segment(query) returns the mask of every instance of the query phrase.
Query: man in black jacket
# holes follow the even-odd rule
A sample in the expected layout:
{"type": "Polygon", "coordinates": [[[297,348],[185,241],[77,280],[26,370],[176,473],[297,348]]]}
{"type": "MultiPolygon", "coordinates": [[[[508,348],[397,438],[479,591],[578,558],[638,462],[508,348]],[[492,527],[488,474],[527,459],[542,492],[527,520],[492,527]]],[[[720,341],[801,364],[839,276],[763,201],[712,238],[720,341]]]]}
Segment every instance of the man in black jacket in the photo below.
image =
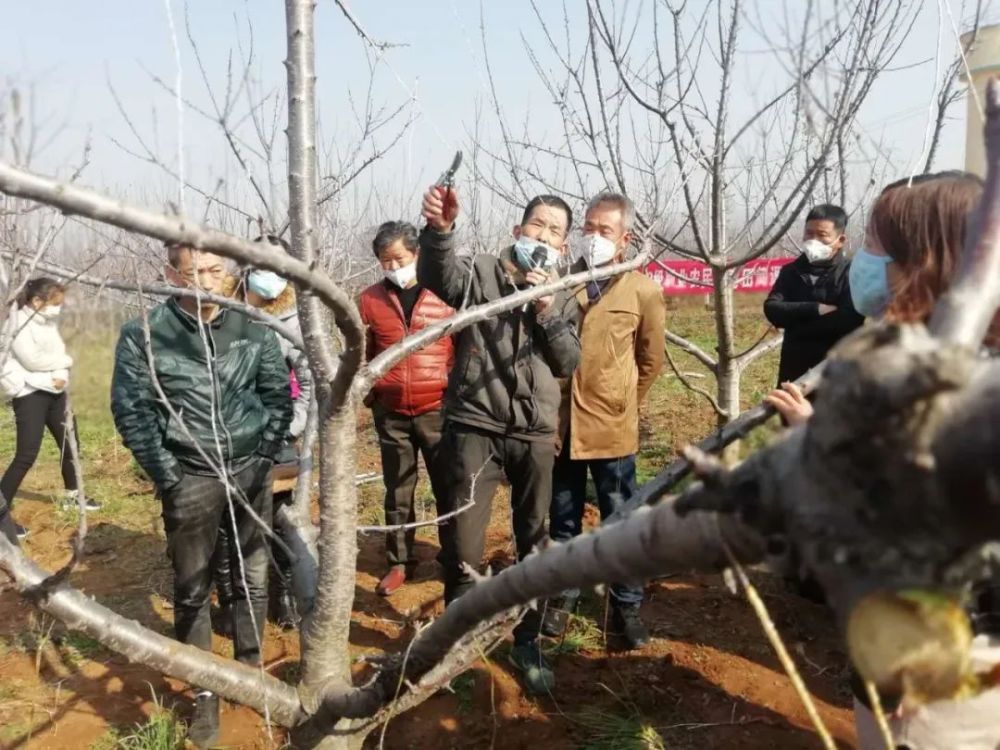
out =
{"type": "MultiPolygon", "coordinates": [[[[162,504],[168,551],[174,574],[174,623],[177,640],[211,650],[209,599],[213,581],[211,563],[221,522],[235,530],[232,568],[234,581],[233,631],[235,658],[247,664],[258,664],[267,604],[268,539],[246,507],[250,507],[259,519],[272,518],[272,463],[290,424],[292,410],[288,369],[275,333],[237,310],[225,309],[190,296],[173,298],[149,311],[148,332],[140,319],[124,324],[116,350],[110,402],[115,422],[125,444],[154,483],[162,504]]],[[[175,246],[168,248],[167,278],[176,285],[219,294],[226,276],[228,262],[220,256],[175,246]]],[[[188,736],[199,747],[209,747],[218,739],[219,697],[201,690],[188,736]]]]}
{"type": "Polygon", "coordinates": [[[847,216],[841,207],[829,204],[822,204],[814,207],[807,215],[803,240],[803,251],[800,257],[782,269],[764,304],[764,314],[772,325],[785,331],[781,350],[778,383],[794,381],[824,359],[831,348],[843,337],[861,325],[864,319],[854,308],[851,298],[848,275],[850,262],[843,254],[847,216]]]}
{"type": "MultiPolygon", "coordinates": [[[[440,529],[441,551],[439,558],[444,570],[446,604],[453,601],[474,585],[470,570],[481,566],[493,495],[505,475],[510,484],[513,528],[518,559],[523,559],[545,536],[545,523],[551,501],[557,422],[561,393],[557,379],[571,376],[580,358],[579,305],[570,295],[549,296],[497,315],[456,334],[456,356],[444,402],[444,429],[439,449],[441,482],[446,491],[439,510],[444,513],[473,501],[473,505],[448,521],[440,529]]],[[[528,203],[520,224],[513,228],[515,243],[496,255],[457,256],[453,228],[459,209],[454,190],[434,187],[424,195],[423,214],[428,224],[419,237],[418,281],[453,308],[482,304],[552,280],[557,260],[565,253],[572,217],[568,205],[557,196],[538,196],[528,203]]],[[[527,691],[538,694],[551,691],[555,680],[536,643],[541,618],[531,610],[516,629],[511,661],[524,674],[527,691]]]]}

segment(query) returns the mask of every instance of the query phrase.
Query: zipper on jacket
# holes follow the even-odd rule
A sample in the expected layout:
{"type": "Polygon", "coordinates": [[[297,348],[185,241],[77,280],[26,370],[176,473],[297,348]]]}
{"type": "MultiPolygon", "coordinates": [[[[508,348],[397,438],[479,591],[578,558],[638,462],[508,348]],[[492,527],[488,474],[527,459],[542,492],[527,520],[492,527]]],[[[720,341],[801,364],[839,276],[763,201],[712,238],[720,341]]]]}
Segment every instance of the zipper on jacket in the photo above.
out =
{"type": "MultiPolygon", "coordinates": [[[[411,311],[410,323],[406,319],[405,313],[398,297],[391,289],[387,289],[386,292],[395,308],[402,322],[406,333],[404,338],[412,333],[411,323],[415,315],[426,290],[421,289],[411,311]]],[[[399,363],[404,365],[406,369],[403,382],[405,403],[413,403],[413,397],[411,384],[413,375],[412,370],[411,357],[407,356],[403,361],[399,363]]]]}
{"type": "MultiPolygon", "coordinates": [[[[209,363],[209,369],[216,400],[216,418],[219,426],[226,439],[227,453],[226,459],[232,460],[233,456],[233,449],[232,438],[230,433],[224,422],[222,412],[222,394],[218,374],[217,355],[218,351],[216,342],[210,325],[205,325],[207,338],[210,343],[211,353],[211,359],[209,363]]],[[[199,325],[203,324],[199,321],[199,325]]]]}

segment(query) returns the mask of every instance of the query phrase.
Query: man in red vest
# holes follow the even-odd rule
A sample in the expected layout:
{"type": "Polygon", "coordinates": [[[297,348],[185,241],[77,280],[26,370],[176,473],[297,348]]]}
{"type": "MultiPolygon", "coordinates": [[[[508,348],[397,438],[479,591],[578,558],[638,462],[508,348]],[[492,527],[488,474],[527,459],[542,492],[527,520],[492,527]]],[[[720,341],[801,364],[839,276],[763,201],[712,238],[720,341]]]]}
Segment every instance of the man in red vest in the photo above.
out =
{"type": "MultiPolygon", "coordinates": [[[[396,364],[374,387],[366,402],[371,406],[380,445],[385,488],[385,517],[387,526],[401,526],[415,522],[414,495],[418,477],[418,450],[423,456],[436,502],[440,506],[442,494],[435,465],[437,448],[441,438],[443,420],[441,407],[454,357],[452,338],[447,336],[415,352],[396,364]]],[[[369,360],[406,337],[451,316],[455,311],[418,282],[416,276],[418,245],[417,229],[409,223],[392,221],[380,225],[373,243],[373,249],[385,278],[363,291],[359,303],[361,317],[367,328],[367,356],[369,360]]],[[[389,569],[378,585],[377,592],[385,597],[400,588],[417,561],[413,551],[415,530],[400,528],[386,533],[386,544],[389,569]]]]}

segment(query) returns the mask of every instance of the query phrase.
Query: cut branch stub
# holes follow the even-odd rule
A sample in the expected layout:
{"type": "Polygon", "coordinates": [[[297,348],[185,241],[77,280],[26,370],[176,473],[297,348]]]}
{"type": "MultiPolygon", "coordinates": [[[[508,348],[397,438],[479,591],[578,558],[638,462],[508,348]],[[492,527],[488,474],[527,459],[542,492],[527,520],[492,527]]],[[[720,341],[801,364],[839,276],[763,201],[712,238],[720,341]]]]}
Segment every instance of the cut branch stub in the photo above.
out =
{"type": "MultiPolygon", "coordinates": [[[[866,328],[842,343],[828,359],[823,386],[816,401],[816,414],[806,427],[791,431],[780,443],[755,455],[720,479],[714,475],[712,487],[696,486],[678,501],[678,510],[702,509],[733,510],[765,537],[786,536],[821,582],[839,613],[844,617],[861,597],[875,589],[896,590],[913,587],[959,587],[965,580],[951,570],[954,562],[997,535],[993,490],[957,502],[951,491],[956,457],[953,439],[943,443],[940,436],[964,434],[991,405],[979,401],[974,409],[970,400],[983,394],[977,384],[996,379],[1000,366],[975,358],[965,348],[942,346],[920,326],[883,326],[866,328]]],[[[965,463],[962,482],[986,488],[992,463],[965,463]]],[[[999,451],[993,432],[976,435],[999,451]]]]}

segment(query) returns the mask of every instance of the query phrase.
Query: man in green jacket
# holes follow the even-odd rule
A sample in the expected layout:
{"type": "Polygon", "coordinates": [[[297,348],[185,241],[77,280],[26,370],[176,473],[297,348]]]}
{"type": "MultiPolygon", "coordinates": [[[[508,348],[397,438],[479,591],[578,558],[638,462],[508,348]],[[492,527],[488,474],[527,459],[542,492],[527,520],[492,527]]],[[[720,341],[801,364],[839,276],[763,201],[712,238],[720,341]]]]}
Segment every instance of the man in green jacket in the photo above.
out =
{"type": "MultiPolygon", "coordinates": [[[[213,583],[211,564],[221,522],[236,530],[232,569],[236,596],[233,612],[235,658],[247,664],[258,664],[267,604],[268,539],[246,508],[250,507],[261,520],[272,518],[271,466],[289,425],[292,412],[288,369],[274,332],[235,309],[224,309],[192,296],[174,297],[148,312],[148,334],[141,318],[124,324],[116,349],[110,404],[118,433],[153,482],[162,505],[169,554],[174,574],[174,622],[176,639],[210,651],[212,635],[208,603],[213,583]]],[[[175,285],[219,294],[229,265],[223,257],[173,245],[168,248],[167,278],[175,285]]],[[[199,747],[214,745],[218,734],[219,697],[202,690],[198,695],[188,737],[199,747]]]]}
{"type": "MultiPolygon", "coordinates": [[[[512,523],[518,559],[523,559],[545,536],[545,523],[552,494],[552,481],[560,390],[557,379],[571,376],[579,361],[578,304],[570,295],[546,297],[492,317],[457,333],[455,361],[444,403],[444,431],[439,449],[441,482],[445,489],[440,509],[444,513],[472,504],[440,528],[441,552],[439,558],[444,570],[446,604],[453,601],[474,585],[470,570],[481,565],[493,495],[504,476],[511,487],[512,523]]],[[[557,196],[538,196],[527,204],[520,224],[512,229],[516,242],[497,255],[457,256],[452,228],[459,211],[455,190],[433,187],[424,195],[423,214],[428,223],[420,238],[417,273],[419,281],[454,309],[482,304],[555,279],[555,266],[565,252],[572,218],[569,206],[557,196]]],[[[530,611],[516,629],[511,661],[524,674],[527,691],[539,694],[551,691],[555,677],[537,647],[538,612],[530,611]]]]}

